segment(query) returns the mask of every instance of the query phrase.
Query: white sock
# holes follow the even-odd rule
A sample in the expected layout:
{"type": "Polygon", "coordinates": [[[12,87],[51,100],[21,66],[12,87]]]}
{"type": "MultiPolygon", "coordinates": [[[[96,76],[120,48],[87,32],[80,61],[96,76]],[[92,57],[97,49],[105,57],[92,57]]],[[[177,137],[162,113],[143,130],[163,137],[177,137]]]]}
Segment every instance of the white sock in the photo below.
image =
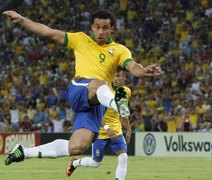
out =
{"type": "Polygon", "coordinates": [[[116,171],[116,179],[120,180],[124,180],[127,172],[127,163],[128,155],[125,153],[123,153],[119,155],[118,158],[118,163],[116,171]]]}
{"type": "Polygon", "coordinates": [[[45,157],[50,157],[55,158],[63,156],[69,156],[68,145],[69,140],[58,139],[54,141],[49,143],[34,147],[30,148],[25,148],[24,151],[25,158],[29,158],[36,157],[40,158],[45,157]]]}
{"type": "Polygon", "coordinates": [[[111,91],[108,85],[105,84],[101,86],[97,89],[96,93],[97,95],[97,97],[100,103],[104,106],[109,107],[107,108],[112,108],[116,111],[118,112],[116,103],[115,102],[114,96],[115,98],[115,96],[111,91]]]}
{"type": "Polygon", "coordinates": [[[97,167],[101,165],[101,163],[96,161],[89,157],[84,157],[84,158],[76,160],[73,162],[73,165],[75,168],[79,166],[90,167],[97,167]]]}

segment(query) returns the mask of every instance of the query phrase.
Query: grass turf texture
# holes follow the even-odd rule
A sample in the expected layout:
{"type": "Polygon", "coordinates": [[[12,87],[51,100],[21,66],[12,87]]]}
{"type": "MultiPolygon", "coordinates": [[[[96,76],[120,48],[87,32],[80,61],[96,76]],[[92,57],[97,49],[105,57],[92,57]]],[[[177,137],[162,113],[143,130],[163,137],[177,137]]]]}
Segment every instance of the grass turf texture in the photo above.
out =
{"type": "MultiPolygon", "coordinates": [[[[102,165],[98,168],[91,168],[81,167],[77,168],[71,177],[65,177],[65,169],[71,157],[66,157],[55,159],[40,159],[34,158],[25,160],[24,162],[16,163],[6,166],[4,164],[5,155],[1,155],[0,158],[1,165],[0,166],[0,180],[15,180],[19,179],[24,180],[58,180],[65,179],[88,180],[110,180],[115,179],[115,173],[117,162],[117,158],[114,156],[106,156],[103,160],[102,165]]],[[[126,180],[181,180],[206,180],[211,179],[212,175],[212,158],[170,158],[166,157],[162,158],[156,157],[140,157],[130,156],[128,159],[128,172],[126,178],[126,180]]]]}

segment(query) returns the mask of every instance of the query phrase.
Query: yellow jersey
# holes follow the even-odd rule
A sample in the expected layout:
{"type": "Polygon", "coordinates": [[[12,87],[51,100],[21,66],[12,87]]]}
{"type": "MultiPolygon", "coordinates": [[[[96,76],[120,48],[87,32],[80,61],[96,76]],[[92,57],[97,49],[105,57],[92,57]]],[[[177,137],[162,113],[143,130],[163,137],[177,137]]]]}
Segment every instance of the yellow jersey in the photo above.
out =
{"type": "Polygon", "coordinates": [[[172,120],[168,120],[167,123],[167,132],[176,132],[177,130],[177,121],[174,119],[170,119],[172,120]]]}
{"type": "MultiPolygon", "coordinates": [[[[106,112],[103,118],[104,123],[108,125],[109,127],[115,131],[117,135],[123,134],[122,133],[122,127],[120,119],[119,113],[114,110],[115,109],[108,108],[106,111],[106,112]]],[[[98,139],[106,139],[110,138],[105,130],[101,127],[100,127],[98,139]]],[[[128,87],[124,86],[125,90],[127,94],[127,100],[128,102],[131,96],[131,91],[128,87]]],[[[114,94],[115,94],[115,90],[114,90],[111,85],[111,89],[114,94]]]]}
{"type": "Polygon", "coordinates": [[[106,80],[109,84],[112,83],[113,76],[116,71],[118,66],[122,67],[124,69],[128,62],[133,60],[130,50],[124,46],[120,44],[113,42],[111,38],[109,40],[107,44],[103,45],[98,45],[94,40],[94,35],[89,36],[82,32],[78,32],[76,33],[66,33],[64,41],[64,46],[73,50],[75,57],[75,77],[80,78],[96,78],[100,80],[106,80]]]}

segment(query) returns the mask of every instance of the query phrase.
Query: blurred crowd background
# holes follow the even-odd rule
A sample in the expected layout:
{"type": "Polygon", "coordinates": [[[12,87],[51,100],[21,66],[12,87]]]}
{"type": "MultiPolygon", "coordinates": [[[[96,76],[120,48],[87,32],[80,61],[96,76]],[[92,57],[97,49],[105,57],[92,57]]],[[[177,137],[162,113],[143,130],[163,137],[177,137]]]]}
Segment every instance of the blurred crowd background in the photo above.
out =
{"type": "MultiPolygon", "coordinates": [[[[53,28],[68,31],[83,31],[90,34],[90,16],[92,12],[100,8],[105,8],[111,11],[116,19],[116,32],[112,35],[115,42],[124,44],[131,50],[134,60],[145,66],[149,64],[156,63],[160,65],[163,71],[161,76],[152,78],[134,78],[129,73],[126,85],[132,90],[132,97],[130,101],[130,105],[132,112],[130,119],[133,131],[163,131],[168,132],[185,131],[212,132],[212,0],[141,0],[137,1],[129,0],[54,0],[26,0],[12,8],[19,13],[35,21],[43,23],[53,28]]],[[[1,15],[0,22],[0,132],[26,132],[30,131],[47,132],[71,132],[74,114],[66,101],[66,90],[74,73],[74,57],[72,52],[50,41],[27,32],[17,25],[10,22],[1,15]]]]}

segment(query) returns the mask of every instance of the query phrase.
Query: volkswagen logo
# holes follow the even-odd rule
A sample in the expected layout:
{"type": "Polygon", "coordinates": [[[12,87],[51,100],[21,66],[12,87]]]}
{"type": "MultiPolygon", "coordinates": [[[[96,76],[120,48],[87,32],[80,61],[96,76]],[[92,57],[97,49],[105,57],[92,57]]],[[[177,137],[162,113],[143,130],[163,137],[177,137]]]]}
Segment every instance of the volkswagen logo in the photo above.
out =
{"type": "Polygon", "coordinates": [[[156,142],[155,138],[152,134],[148,133],[144,138],[143,145],[143,147],[145,154],[149,156],[150,155],[154,153],[156,146],[156,142]]]}

